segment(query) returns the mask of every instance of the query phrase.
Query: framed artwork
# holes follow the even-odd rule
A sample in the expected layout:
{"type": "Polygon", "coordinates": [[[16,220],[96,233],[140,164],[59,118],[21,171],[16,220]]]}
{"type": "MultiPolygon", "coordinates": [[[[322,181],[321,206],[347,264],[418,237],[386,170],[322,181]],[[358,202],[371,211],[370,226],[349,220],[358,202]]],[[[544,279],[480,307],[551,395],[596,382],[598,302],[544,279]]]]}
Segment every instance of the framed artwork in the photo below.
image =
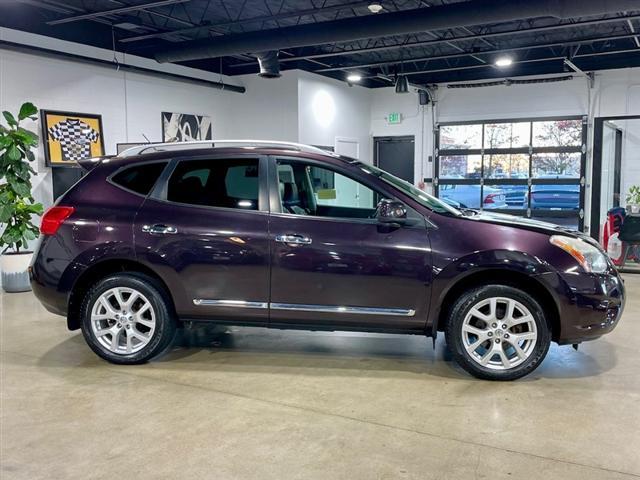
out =
{"type": "Polygon", "coordinates": [[[166,112],[162,112],[162,132],[163,142],[179,142],[201,140],[212,140],[212,126],[210,116],[166,112]]]}
{"type": "Polygon", "coordinates": [[[76,161],[105,155],[104,150],[103,132],[101,115],[45,110],[40,110],[44,143],[46,165],[53,167],[77,167],[76,161]]]}

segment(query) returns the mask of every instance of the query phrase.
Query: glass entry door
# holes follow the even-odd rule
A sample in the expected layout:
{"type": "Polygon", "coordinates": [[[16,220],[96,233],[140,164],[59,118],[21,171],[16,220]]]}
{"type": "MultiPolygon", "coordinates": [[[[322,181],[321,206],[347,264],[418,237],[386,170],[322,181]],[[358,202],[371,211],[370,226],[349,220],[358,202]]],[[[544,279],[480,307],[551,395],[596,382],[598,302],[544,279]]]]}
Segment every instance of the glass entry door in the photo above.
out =
{"type": "Polygon", "coordinates": [[[455,207],[487,210],[535,218],[582,230],[584,226],[584,176],[586,144],[586,120],[582,117],[453,123],[443,123],[438,126],[436,164],[434,182],[436,195],[455,207]]]}

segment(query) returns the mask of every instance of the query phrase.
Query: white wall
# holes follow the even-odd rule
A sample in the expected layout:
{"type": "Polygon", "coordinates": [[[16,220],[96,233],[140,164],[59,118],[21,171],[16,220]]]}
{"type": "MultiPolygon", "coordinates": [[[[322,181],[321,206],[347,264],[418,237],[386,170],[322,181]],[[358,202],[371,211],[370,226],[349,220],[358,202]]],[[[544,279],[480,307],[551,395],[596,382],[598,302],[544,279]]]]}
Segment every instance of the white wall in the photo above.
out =
{"type": "Polygon", "coordinates": [[[225,136],[234,139],[248,139],[290,141],[298,142],[298,71],[293,71],[283,72],[282,77],[274,79],[261,78],[256,75],[247,75],[233,78],[241,82],[247,89],[245,94],[233,96],[230,101],[225,121],[229,130],[225,136]]]}
{"type": "Polygon", "coordinates": [[[336,138],[341,137],[357,141],[359,146],[359,159],[368,162],[372,161],[370,126],[371,106],[370,108],[371,91],[359,86],[350,87],[343,82],[300,71],[298,87],[298,140],[302,143],[327,146],[336,146],[336,138]]]}

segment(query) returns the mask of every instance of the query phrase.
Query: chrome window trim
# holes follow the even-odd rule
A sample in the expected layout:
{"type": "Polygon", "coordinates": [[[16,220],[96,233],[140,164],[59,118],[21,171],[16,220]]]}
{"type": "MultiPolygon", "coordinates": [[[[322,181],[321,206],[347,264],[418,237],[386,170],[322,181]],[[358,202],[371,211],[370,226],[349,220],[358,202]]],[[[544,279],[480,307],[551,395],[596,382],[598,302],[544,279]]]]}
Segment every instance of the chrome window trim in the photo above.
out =
{"type": "Polygon", "coordinates": [[[278,303],[270,303],[270,308],[276,310],[287,310],[332,313],[365,314],[366,315],[382,315],[405,316],[415,316],[415,309],[390,308],[374,307],[339,306],[327,305],[300,304],[278,303]]]}
{"type": "Polygon", "coordinates": [[[210,306],[231,307],[244,308],[267,309],[268,307],[268,302],[256,302],[240,300],[230,300],[208,299],[193,299],[193,304],[200,306],[210,306]]]}
{"type": "Polygon", "coordinates": [[[194,304],[200,306],[234,307],[241,308],[271,309],[276,310],[335,313],[374,315],[407,316],[414,316],[416,312],[412,309],[373,307],[340,306],[328,305],[302,304],[277,303],[257,302],[238,300],[199,299],[193,299],[194,304]]]}

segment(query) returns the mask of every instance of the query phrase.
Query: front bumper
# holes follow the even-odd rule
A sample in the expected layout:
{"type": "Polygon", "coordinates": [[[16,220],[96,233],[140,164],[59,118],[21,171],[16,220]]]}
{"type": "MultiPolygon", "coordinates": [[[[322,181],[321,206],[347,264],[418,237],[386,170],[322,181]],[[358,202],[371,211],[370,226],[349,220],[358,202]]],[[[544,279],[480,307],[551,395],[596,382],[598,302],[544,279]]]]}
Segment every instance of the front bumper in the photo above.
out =
{"type": "Polygon", "coordinates": [[[576,272],[566,272],[559,274],[550,273],[541,275],[554,293],[558,307],[560,320],[559,330],[555,332],[555,340],[560,344],[570,344],[595,339],[613,330],[617,325],[623,312],[625,303],[625,292],[623,280],[615,269],[611,268],[608,272],[601,274],[595,274],[576,272]]]}

